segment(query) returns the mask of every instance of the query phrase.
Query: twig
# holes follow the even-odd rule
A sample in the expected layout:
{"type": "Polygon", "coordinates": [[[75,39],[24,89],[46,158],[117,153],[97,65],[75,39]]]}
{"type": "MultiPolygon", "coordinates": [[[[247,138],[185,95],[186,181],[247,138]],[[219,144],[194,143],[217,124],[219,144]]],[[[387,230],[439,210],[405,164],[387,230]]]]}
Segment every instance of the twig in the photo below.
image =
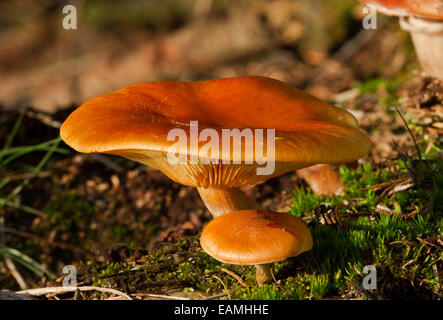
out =
{"type": "Polygon", "coordinates": [[[399,192],[404,191],[414,186],[414,184],[410,183],[407,184],[397,185],[391,189],[388,193],[389,196],[393,196],[392,195],[399,192]]]}
{"type": "Polygon", "coordinates": [[[88,291],[97,291],[107,293],[111,293],[125,298],[128,300],[133,300],[129,295],[125,293],[115,289],[107,288],[92,286],[83,286],[79,287],[53,287],[37,288],[19,291],[15,293],[20,294],[24,294],[34,296],[39,296],[49,294],[51,293],[60,294],[71,292],[79,291],[83,292],[88,291]]]}
{"type": "Polygon", "coordinates": [[[224,293],[217,294],[203,299],[201,300],[211,300],[226,296],[227,296],[227,293],[226,292],[224,293]]]}
{"type": "Polygon", "coordinates": [[[29,111],[25,114],[28,116],[39,120],[43,123],[51,127],[58,129],[61,127],[61,122],[55,120],[50,116],[46,114],[40,112],[30,111],[29,111]]]}
{"type": "Polygon", "coordinates": [[[5,263],[10,272],[14,278],[17,282],[21,289],[27,289],[28,287],[27,283],[26,282],[23,277],[18,270],[15,265],[11,258],[6,255],[5,256],[5,263]]]}
{"type": "Polygon", "coordinates": [[[414,241],[406,240],[400,240],[396,241],[390,242],[390,244],[406,244],[410,246],[416,247],[417,246],[416,243],[412,242],[414,241]]]}
{"type": "Polygon", "coordinates": [[[34,300],[33,298],[25,295],[18,294],[14,292],[0,290],[0,300],[34,300]]]}
{"type": "Polygon", "coordinates": [[[226,273],[227,273],[232,276],[239,282],[241,286],[246,286],[245,282],[241,279],[241,277],[236,274],[236,273],[232,271],[222,267],[221,270],[222,271],[226,273]]]}
{"type": "Polygon", "coordinates": [[[380,198],[384,198],[388,192],[389,192],[394,188],[395,188],[396,185],[394,184],[391,185],[384,189],[383,191],[380,195],[380,198]]]}
{"type": "Polygon", "coordinates": [[[372,190],[376,190],[389,185],[398,183],[405,182],[411,179],[408,177],[404,177],[406,178],[401,178],[394,180],[393,180],[375,185],[367,187],[361,189],[361,191],[372,190]]]}
{"type": "Polygon", "coordinates": [[[164,295],[157,294],[141,293],[134,293],[136,294],[131,294],[131,296],[136,296],[134,297],[143,296],[157,298],[165,299],[178,300],[191,300],[188,298],[176,296],[164,295]]]}
{"type": "Polygon", "coordinates": [[[401,268],[404,269],[411,264],[415,262],[415,261],[416,260],[412,259],[410,260],[404,264],[401,268]]]}
{"type": "Polygon", "coordinates": [[[274,267],[272,265],[271,270],[271,274],[272,278],[275,283],[280,289],[281,290],[283,291],[283,287],[279,284],[277,280],[276,280],[274,267]]]}
{"type": "Polygon", "coordinates": [[[416,237],[418,241],[422,242],[421,243],[429,245],[433,247],[438,248],[438,246],[421,238],[420,237],[416,237]]]}

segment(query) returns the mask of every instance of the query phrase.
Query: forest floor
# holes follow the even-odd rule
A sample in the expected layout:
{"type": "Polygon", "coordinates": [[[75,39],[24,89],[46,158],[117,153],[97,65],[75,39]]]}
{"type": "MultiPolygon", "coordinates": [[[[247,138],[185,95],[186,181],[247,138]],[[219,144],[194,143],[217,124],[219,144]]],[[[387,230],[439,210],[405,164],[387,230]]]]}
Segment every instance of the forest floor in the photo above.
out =
{"type": "Polygon", "coordinates": [[[250,74],[260,74],[284,80],[329,102],[345,107],[353,113],[374,144],[372,153],[351,166],[340,166],[339,171],[345,187],[339,196],[317,196],[296,173],[289,173],[243,190],[265,209],[287,212],[303,218],[312,232],[314,245],[311,251],[275,264],[275,281],[260,287],[255,284],[255,268],[220,263],[203,252],[199,244],[199,234],[211,217],[195,189],[173,182],[159,171],[122,158],[105,155],[76,153],[59,139],[59,126],[76,106],[74,102],[50,111],[32,108],[0,108],[0,245],[0,289],[16,291],[25,288],[62,287],[65,265],[74,265],[78,272],[78,286],[91,286],[119,290],[113,293],[94,290],[60,293],[43,292],[39,299],[127,299],[191,299],[441,299],[443,272],[443,157],[442,148],[443,82],[421,75],[408,36],[398,31],[397,23],[390,21],[378,33],[378,37],[363,38],[357,35],[348,37],[338,49],[331,50],[321,63],[308,62],[280,43],[247,57],[241,56],[189,74],[188,80],[250,74]],[[365,290],[362,285],[364,265],[373,265],[377,271],[377,290],[365,290]],[[353,48],[348,56],[340,48],[353,48]]]}

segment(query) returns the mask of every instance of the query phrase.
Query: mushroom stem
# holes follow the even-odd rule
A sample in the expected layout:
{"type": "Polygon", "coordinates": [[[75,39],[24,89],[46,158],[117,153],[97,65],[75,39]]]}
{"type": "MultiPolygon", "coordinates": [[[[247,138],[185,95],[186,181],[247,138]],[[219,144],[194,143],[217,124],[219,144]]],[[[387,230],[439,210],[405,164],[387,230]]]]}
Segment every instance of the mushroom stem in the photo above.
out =
{"type": "Polygon", "coordinates": [[[272,274],[273,267],[273,263],[269,263],[267,264],[259,264],[255,265],[256,267],[256,280],[259,286],[261,286],[267,282],[271,281],[273,277],[272,274]]]}
{"type": "Polygon", "coordinates": [[[241,210],[254,209],[258,209],[259,207],[257,203],[245,195],[244,192],[237,188],[219,188],[212,187],[210,188],[197,188],[198,191],[202,199],[206,206],[213,216],[214,218],[223,214],[235,211],[241,210]]]}
{"type": "Polygon", "coordinates": [[[423,69],[427,74],[438,78],[443,79],[443,62],[441,58],[441,53],[443,49],[443,21],[436,19],[428,19],[411,16],[409,17],[400,17],[400,25],[402,29],[410,32],[417,55],[419,61],[423,69]]]}

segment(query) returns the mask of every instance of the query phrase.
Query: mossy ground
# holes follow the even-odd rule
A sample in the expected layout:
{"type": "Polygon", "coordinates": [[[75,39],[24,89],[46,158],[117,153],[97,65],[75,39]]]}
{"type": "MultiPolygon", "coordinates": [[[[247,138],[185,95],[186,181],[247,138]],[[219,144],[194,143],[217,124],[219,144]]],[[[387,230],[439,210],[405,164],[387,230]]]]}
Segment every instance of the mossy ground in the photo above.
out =
{"type": "Polygon", "coordinates": [[[407,175],[407,167],[400,159],[383,168],[374,168],[368,163],[357,169],[339,168],[345,183],[345,191],[342,196],[320,197],[309,191],[299,189],[294,195],[291,213],[306,218],[314,239],[314,246],[312,250],[297,257],[275,264],[275,281],[260,287],[255,284],[255,269],[251,266],[242,266],[219,263],[201,250],[197,236],[185,238],[173,244],[166,244],[151,254],[136,253],[129,259],[114,263],[85,267],[85,282],[96,285],[111,287],[131,293],[167,293],[176,290],[195,293],[194,298],[217,296],[221,299],[333,299],[347,298],[378,299],[431,299],[441,296],[440,285],[443,253],[441,240],[442,232],[443,167],[441,159],[426,162],[424,175],[425,185],[394,193],[388,197],[380,197],[390,182],[407,175]],[[377,271],[377,290],[365,290],[362,285],[364,276],[363,269],[364,265],[373,265],[377,271]],[[227,269],[238,275],[242,280],[225,271],[227,269]],[[386,187],[376,189],[381,185],[386,187]]]}

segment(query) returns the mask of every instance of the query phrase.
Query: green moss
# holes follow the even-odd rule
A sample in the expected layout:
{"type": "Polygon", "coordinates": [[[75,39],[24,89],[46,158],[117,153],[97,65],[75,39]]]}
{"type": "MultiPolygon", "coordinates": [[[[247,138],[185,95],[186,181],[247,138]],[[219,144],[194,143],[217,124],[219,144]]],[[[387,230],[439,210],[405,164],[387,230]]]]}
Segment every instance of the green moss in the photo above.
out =
{"type": "Polygon", "coordinates": [[[382,189],[372,190],[367,188],[406,176],[406,166],[400,161],[395,161],[384,168],[375,168],[368,163],[357,169],[339,168],[345,184],[343,196],[321,197],[301,188],[294,194],[291,214],[311,217],[309,224],[314,240],[313,249],[299,256],[275,264],[275,277],[277,281],[258,287],[255,283],[255,267],[223,264],[208,256],[201,248],[197,237],[185,238],[174,244],[169,244],[144,257],[143,261],[130,266],[126,263],[103,265],[97,268],[93,283],[124,289],[128,292],[155,292],[173,288],[188,292],[197,292],[209,296],[227,292],[221,299],[318,299],[348,297],[373,299],[378,297],[395,298],[399,293],[392,287],[401,286],[412,298],[432,297],[439,286],[433,265],[442,263],[443,254],[440,246],[426,244],[423,239],[431,240],[442,236],[441,172],[442,162],[438,160],[429,163],[424,176],[432,183],[388,196],[381,196],[382,189]],[[362,289],[363,267],[369,264],[376,266],[378,274],[378,288],[375,293],[362,289]],[[322,224],[313,214],[324,201],[330,203],[330,209],[326,214],[332,216],[337,212],[343,223],[322,224]],[[376,211],[378,203],[390,208],[398,207],[391,213],[376,211]],[[228,269],[240,276],[246,287],[222,269],[228,269]],[[416,210],[415,216],[406,218],[404,214],[416,210]],[[420,285],[420,290],[414,290],[411,284],[420,285]]]}

